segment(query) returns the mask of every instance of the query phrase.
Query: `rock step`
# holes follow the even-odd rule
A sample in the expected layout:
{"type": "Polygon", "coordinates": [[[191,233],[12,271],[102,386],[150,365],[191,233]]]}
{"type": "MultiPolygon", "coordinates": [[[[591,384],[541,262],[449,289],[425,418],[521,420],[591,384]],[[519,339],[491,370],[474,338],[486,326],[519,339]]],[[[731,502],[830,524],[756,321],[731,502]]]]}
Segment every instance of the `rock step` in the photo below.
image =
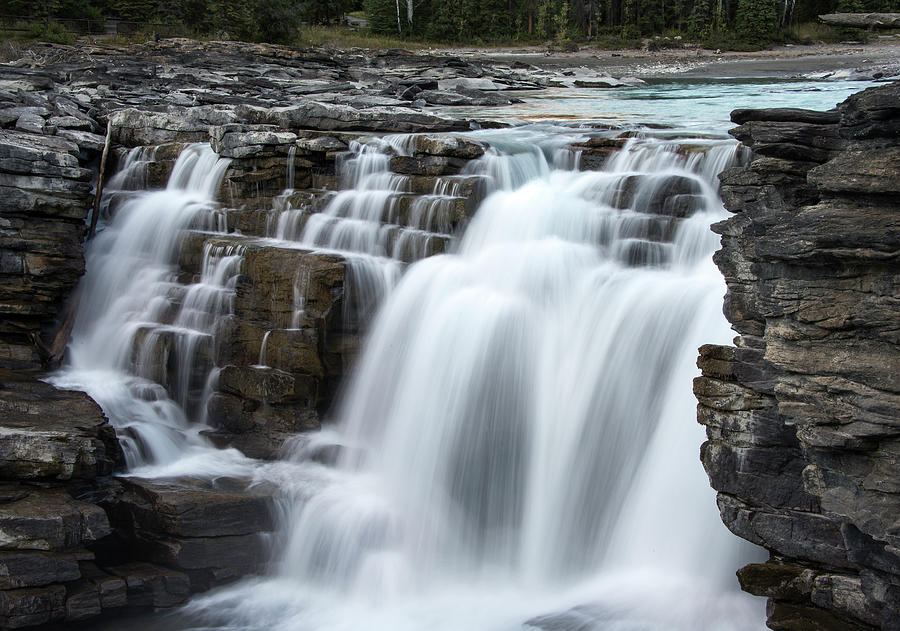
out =
{"type": "MultiPolygon", "coordinates": [[[[260,534],[274,530],[274,506],[276,490],[273,486],[255,485],[251,481],[237,478],[219,478],[212,480],[181,478],[158,480],[122,478],[122,491],[108,506],[110,518],[115,527],[129,539],[129,547],[137,557],[151,566],[163,566],[185,587],[165,594],[150,591],[160,598],[171,596],[174,604],[182,601],[188,590],[197,591],[260,570],[265,563],[267,556],[260,534]]],[[[145,563],[135,568],[109,568],[114,574],[121,575],[135,569],[139,575],[145,563]]],[[[132,606],[131,591],[128,606],[132,606]]]]}
{"type": "MultiPolygon", "coordinates": [[[[224,209],[217,211],[216,223],[220,229],[249,236],[264,237],[278,237],[290,240],[299,240],[309,216],[323,211],[334,198],[334,193],[327,191],[302,191],[277,199],[270,209],[224,209]]],[[[394,193],[383,199],[379,220],[383,224],[438,233],[449,236],[455,233],[469,218],[473,200],[458,196],[405,193],[394,193]]],[[[351,218],[354,213],[359,212],[355,204],[349,203],[342,206],[332,206],[328,211],[335,217],[351,218]]],[[[197,224],[210,223],[202,218],[197,224]]]]}
{"type": "MultiPolygon", "coordinates": [[[[0,445],[0,478],[7,479],[63,481],[73,479],[89,479],[110,474],[122,460],[122,454],[114,433],[98,405],[82,392],[60,390],[44,382],[31,379],[19,372],[11,373],[0,371],[0,431],[4,435],[0,445]]],[[[47,512],[59,515],[70,513],[69,502],[59,495],[45,507],[47,512]]],[[[35,489],[29,499],[23,499],[20,507],[31,506],[41,514],[44,496],[35,489]]],[[[19,510],[12,504],[1,504],[0,521],[19,510]]],[[[0,548],[8,547],[17,538],[1,527],[6,534],[6,541],[0,548]]],[[[42,549],[54,549],[57,545],[48,543],[42,549]]]]}

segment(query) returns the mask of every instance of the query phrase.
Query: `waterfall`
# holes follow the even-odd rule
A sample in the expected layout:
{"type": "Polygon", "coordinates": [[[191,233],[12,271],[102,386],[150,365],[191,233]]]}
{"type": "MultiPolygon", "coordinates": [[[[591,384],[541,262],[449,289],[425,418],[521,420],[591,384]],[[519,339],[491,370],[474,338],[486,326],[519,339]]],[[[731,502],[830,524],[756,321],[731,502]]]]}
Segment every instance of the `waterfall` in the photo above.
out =
{"type": "MultiPolygon", "coordinates": [[[[353,310],[374,314],[363,350],[329,430],[296,438],[283,462],[252,463],[233,450],[215,451],[203,436],[206,400],[216,386],[215,325],[232,312],[235,284],[244,263],[244,247],[206,239],[189,279],[181,270],[192,229],[212,230],[223,220],[214,199],[228,164],[203,145],[190,146],[178,158],[165,191],[128,192],[90,247],[67,368],[52,378],[57,385],[84,389],[99,402],[119,433],[131,471],[140,475],[242,475],[276,483],[285,491],[271,574],[197,598],[181,614],[204,628],[289,631],[382,630],[565,631],[759,631],[763,615],[734,585],[733,569],[751,553],[721,525],[697,452],[703,437],[691,391],[697,346],[732,337],[720,309],[726,285],[710,260],[718,241],[708,225],[725,217],[714,176],[738,157],[731,139],[680,139],[649,133],[633,138],[598,172],[577,172],[579,155],[567,147],[584,134],[572,128],[527,127],[472,133],[489,148],[458,176],[437,177],[427,188],[389,170],[392,156],[410,154],[413,136],[394,136],[354,144],[338,168],[345,189],[325,197],[318,209],[290,208],[290,190],[280,197],[267,228],[271,244],[339,252],[346,258],[353,310]],[[448,216],[472,180],[485,197],[463,232],[448,216]]],[[[303,320],[311,277],[300,268],[293,279],[293,327],[303,320]]],[[[257,361],[265,366],[275,338],[264,333],[257,361]]]]}
{"type": "MultiPolygon", "coordinates": [[[[117,431],[129,468],[178,462],[190,452],[209,448],[199,431],[204,427],[189,420],[202,418],[213,372],[212,332],[217,322],[230,311],[235,280],[241,265],[241,252],[235,247],[205,245],[198,281],[184,286],[178,282],[178,254],[186,228],[211,223],[216,205],[212,200],[229,163],[212,152],[208,145],[192,145],[179,156],[165,191],[132,192],[86,251],[87,272],[81,284],[81,297],[69,349],[68,366],[51,378],[57,386],[86,390],[101,406],[117,431]]],[[[131,152],[118,183],[135,185],[142,183],[133,177],[134,158],[146,155],[146,150],[131,152]]]]}
{"type": "MultiPolygon", "coordinates": [[[[750,552],[721,525],[697,452],[705,434],[696,422],[691,384],[698,345],[726,341],[732,336],[720,310],[725,284],[710,260],[717,241],[708,226],[726,215],[717,195],[716,173],[735,157],[735,143],[725,140],[678,142],[650,136],[632,141],[600,172],[576,172],[577,156],[560,156],[565,141],[525,127],[496,141],[494,131],[478,134],[492,146],[469,172],[485,178],[490,192],[451,254],[428,257],[412,265],[380,306],[332,430],[296,441],[289,472],[272,472],[288,490],[274,575],[197,599],[187,610],[206,624],[263,630],[554,630],[741,631],[762,629],[760,610],[736,588],[732,571],[750,552]],[[336,464],[324,465],[315,455],[325,449],[339,454],[336,464]]],[[[385,153],[359,148],[348,171],[356,189],[339,193],[321,221],[372,221],[383,216],[391,195],[406,184],[384,169],[385,153]]]]}

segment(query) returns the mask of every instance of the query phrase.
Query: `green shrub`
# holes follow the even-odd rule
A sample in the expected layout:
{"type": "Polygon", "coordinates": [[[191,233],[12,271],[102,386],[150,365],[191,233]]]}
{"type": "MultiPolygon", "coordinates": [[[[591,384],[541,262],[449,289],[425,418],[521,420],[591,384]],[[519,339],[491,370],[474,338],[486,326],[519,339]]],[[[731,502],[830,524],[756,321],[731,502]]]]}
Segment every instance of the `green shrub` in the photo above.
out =
{"type": "Polygon", "coordinates": [[[29,25],[26,37],[31,40],[59,44],[72,44],[75,40],[75,35],[66,30],[61,24],[53,22],[47,23],[33,23],[29,25]]]}

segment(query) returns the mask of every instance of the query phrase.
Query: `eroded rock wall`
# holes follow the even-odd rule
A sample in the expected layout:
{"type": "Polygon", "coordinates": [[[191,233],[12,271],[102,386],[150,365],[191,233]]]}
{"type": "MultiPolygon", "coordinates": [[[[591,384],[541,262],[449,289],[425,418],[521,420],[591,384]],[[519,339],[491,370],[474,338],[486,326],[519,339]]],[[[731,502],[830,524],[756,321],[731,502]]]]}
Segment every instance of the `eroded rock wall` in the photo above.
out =
{"type": "Polygon", "coordinates": [[[714,257],[728,284],[724,312],[739,335],[734,346],[703,346],[699,361],[703,376],[695,381],[699,421],[707,427],[708,441],[702,446],[702,461],[717,492],[722,521],[736,534],[769,550],[770,560],[738,571],[743,589],[768,598],[768,625],[778,630],[900,629],[900,316],[900,84],[895,83],[859,92],[829,113],[794,110],[736,110],[731,117],[739,126],[730,132],[754,151],[747,167],[729,169],[721,175],[723,200],[734,215],[713,227],[722,237],[722,248],[714,257]]]}

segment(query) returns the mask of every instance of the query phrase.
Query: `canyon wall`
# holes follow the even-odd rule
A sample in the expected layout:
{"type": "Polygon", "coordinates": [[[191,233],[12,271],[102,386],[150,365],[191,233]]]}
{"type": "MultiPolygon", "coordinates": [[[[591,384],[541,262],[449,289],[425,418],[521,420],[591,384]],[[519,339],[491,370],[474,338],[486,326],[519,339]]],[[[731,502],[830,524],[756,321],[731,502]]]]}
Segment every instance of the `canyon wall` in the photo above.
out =
{"type": "Polygon", "coordinates": [[[699,421],[707,427],[708,440],[702,447],[701,458],[716,491],[722,520],[734,533],[767,549],[771,559],[738,571],[743,589],[768,598],[768,625],[777,630],[900,629],[900,310],[900,84],[892,83],[855,94],[829,113],[798,110],[735,110],[733,135],[754,151],[751,164],[721,173],[723,201],[735,215],[713,227],[723,240],[715,259],[728,283],[724,312],[739,335],[734,346],[705,346],[700,349],[701,376],[695,381],[699,421]]]}

